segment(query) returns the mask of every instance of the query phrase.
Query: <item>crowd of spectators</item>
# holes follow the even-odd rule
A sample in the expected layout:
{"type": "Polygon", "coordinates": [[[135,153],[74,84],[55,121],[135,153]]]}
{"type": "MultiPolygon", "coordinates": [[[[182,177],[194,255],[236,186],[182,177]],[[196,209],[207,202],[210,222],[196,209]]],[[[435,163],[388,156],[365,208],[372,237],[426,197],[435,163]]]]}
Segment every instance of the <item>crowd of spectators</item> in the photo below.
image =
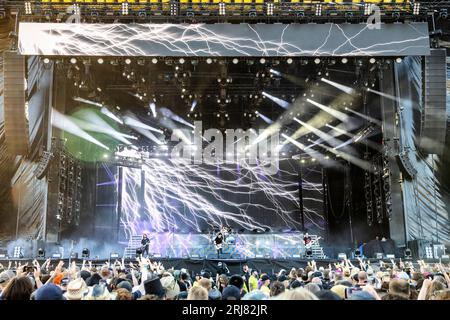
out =
{"type": "Polygon", "coordinates": [[[63,260],[54,266],[49,258],[42,266],[36,260],[31,263],[23,265],[11,262],[6,267],[0,264],[0,300],[184,300],[376,300],[450,300],[450,287],[449,266],[441,263],[431,264],[420,261],[416,263],[390,260],[390,263],[380,261],[375,264],[360,259],[357,267],[347,260],[324,267],[318,267],[315,261],[308,262],[305,268],[281,270],[276,274],[261,273],[244,265],[240,274],[213,274],[206,269],[192,276],[186,269],[177,270],[166,268],[159,262],[153,262],[144,257],[126,266],[123,260],[112,264],[106,263],[100,266],[93,266],[91,262],[83,261],[82,266],[73,262],[65,268],[63,260]]]}

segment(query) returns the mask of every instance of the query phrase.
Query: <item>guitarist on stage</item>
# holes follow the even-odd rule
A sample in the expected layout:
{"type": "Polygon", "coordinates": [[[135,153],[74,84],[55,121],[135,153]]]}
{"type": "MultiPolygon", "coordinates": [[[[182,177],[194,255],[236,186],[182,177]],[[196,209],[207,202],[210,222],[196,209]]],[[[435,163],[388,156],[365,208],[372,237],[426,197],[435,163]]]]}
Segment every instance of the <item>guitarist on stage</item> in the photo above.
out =
{"type": "Polygon", "coordinates": [[[219,232],[216,237],[214,241],[215,246],[216,246],[218,258],[220,258],[220,255],[222,252],[223,237],[222,232],[219,232]]]}
{"type": "Polygon", "coordinates": [[[149,250],[149,248],[150,240],[147,235],[147,234],[144,233],[142,238],[141,243],[142,247],[141,248],[142,252],[142,256],[144,256],[144,253],[146,253],[148,258],[149,250]]]}
{"type": "Polygon", "coordinates": [[[304,234],[303,241],[305,246],[308,247],[309,247],[310,243],[311,243],[312,239],[307,232],[304,234]]]}

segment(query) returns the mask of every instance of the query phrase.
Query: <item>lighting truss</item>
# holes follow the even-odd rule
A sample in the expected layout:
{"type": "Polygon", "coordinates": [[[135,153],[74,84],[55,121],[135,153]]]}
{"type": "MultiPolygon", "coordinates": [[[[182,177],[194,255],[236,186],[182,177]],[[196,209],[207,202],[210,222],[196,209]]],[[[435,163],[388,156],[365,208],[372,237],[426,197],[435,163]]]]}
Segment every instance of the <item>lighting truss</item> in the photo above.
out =
{"type": "MultiPolygon", "coordinates": [[[[182,5],[179,0],[171,0],[167,2],[160,2],[157,10],[146,11],[143,7],[143,3],[154,3],[153,0],[144,0],[129,2],[104,2],[104,10],[99,10],[99,7],[90,1],[79,1],[75,3],[63,0],[57,1],[10,1],[0,0],[0,13],[3,14],[3,6],[6,12],[24,12],[23,18],[27,21],[35,18],[39,21],[44,17],[52,21],[60,19],[60,14],[65,13],[68,8],[76,15],[80,15],[80,3],[83,3],[83,11],[87,22],[97,22],[101,18],[109,19],[115,15],[128,16],[131,23],[135,16],[140,22],[143,18],[151,20],[163,20],[166,16],[179,17],[186,16],[190,17],[195,16],[203,20],[214,19],[214,16],[225,16],[230,7],[236,14],[238,5],[232,4],[227,8],[227,4],[222,0],[218,3],[212,3],[208,0],[199,0],[199,5],[194,7],[182,5]],[[88,18],[96,18],[91,20],[88,18]]],[[[427,16],[431,13],[439,13],[441,18],[448,14],[443,10],[450,7],[450,1],[437,1],[422,3],[413,2],[391,3],[385,3],[381,1],[375,4],[371,3],[364,3],[361,10],[355,10],[355,4],[361,2],[356,0],[352,2],[340,3],[337,7],[335,2],[325,2],[312,4],[299,2],[283,2],[276,10],[281,14],[276,17],[291,21],[308,16],[313,19],[325,16],[329,19],[342,19],[342,17],[360,19],[371,15],[375,5],[383,13],[382,17],[390,21],[393,18],[398,18],[399,14],[410,17],[427,16]]],[[[240,14],[227,15],[227,19],[242,20],[246,16],[263,19],[275,17],[275,3],[271,0],[255,3],[242,7],[240,14]]]]}

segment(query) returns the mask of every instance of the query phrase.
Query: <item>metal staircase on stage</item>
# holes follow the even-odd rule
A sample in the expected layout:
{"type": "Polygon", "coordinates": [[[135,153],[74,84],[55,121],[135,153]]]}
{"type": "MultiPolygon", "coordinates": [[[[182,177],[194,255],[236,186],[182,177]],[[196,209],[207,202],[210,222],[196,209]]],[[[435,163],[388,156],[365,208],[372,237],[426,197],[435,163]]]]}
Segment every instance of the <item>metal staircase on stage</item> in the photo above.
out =
{"type": "Polygon", "coordinates": [[[142,246],[141,244],[142,236],[136,235],[130,237],[127,247],[125,248],[123,258],[126,259],[135,258],[136,254],[136,250],[142,246]]]}

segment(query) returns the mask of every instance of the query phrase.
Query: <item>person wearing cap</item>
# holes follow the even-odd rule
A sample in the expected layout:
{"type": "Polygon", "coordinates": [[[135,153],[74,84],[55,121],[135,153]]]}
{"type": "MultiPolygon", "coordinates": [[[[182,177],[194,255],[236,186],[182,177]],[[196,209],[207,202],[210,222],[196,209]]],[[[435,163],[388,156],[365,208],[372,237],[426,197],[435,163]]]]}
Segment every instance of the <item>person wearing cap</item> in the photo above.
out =
{"type": "Polygon", "coordinates": [[[269,297],[270,297],[270,279],[268,275],[267,274],[263,274],[261,277],[261,283],[260,290],[269,297]]]}
{"type": "Polygon", "coordinates": [[[65,300],[64,295],[63,297],[63,292],[59,286],[52,283],[48,283],[37,290],[34,296],[34,300],[65,300]]]}
{"type": "Polygon", "coordinates": [[[233,285],[228,285],[223,291],[222,296],[222,300],[240,300],[241,298],[241,290],[235,286],[233,285]]]}
{"type": "Polygon", "coordinates": [[[163,286],[159,277],[155,276],[146,280],[144,283],[145,295],[151,295],[155,296],[158,300],[165,300],[166,298],[166,291],[163,286]]]}

